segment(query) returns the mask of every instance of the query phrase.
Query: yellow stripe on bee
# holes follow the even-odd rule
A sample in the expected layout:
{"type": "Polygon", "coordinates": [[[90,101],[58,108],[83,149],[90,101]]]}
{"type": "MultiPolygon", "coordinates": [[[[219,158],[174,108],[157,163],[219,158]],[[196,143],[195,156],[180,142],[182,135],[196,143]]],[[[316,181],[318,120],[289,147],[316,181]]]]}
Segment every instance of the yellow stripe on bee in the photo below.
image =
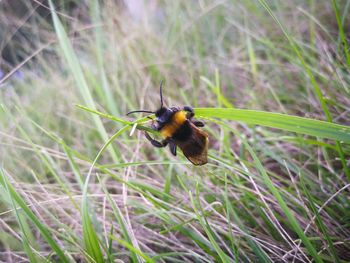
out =
{"type": "Polygon", "coordinates": [[[164,126],[161,130],[161,134],[164,138],[168,138],[173,136],[173,135],[181,126],[186,120],[186,111],[177,111],[172,117],[171,121],[164,126]]]}

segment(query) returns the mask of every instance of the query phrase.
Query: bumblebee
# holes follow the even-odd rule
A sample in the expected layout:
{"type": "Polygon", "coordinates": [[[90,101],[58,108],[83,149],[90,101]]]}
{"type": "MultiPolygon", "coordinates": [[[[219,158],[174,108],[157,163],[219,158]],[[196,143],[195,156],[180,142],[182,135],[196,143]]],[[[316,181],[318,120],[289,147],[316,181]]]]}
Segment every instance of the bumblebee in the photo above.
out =
{"type": "Polygon", "coordinates": [[[141,110],[137,110],[128,112],[127,115],[140,112],[149,113],[154,113],[156,117],[156,123],[152,122],[151,128],[159,132],[164,139],[160,141],[155,140],[145,131],[145,137],[150,141],[153,146],[160,148],[165,147],[168,145],[172,154],[176,156],[177,147],[179,147],[187,159],[194,165],[203,165],[207,163],[207,155],[209,139],[208,138],[208,134],[200,129],[198,127],[204,127],[204,123],[193,119],[195,114],[193,108],[189,106],[179,107],[172,107],[168,108],[163,105],[162,86],[162,81],[160,84],[160,98],[161,104],[159,109],[155,111],[141,110]]]}

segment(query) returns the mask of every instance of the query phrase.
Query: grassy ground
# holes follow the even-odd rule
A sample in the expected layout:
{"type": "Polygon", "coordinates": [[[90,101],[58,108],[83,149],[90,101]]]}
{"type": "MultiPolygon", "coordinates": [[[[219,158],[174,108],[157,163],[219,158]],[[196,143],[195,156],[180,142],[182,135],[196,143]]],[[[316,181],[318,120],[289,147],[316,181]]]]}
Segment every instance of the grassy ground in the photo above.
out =
{"type": "MultiPolygon", "coordinates": [[[[349,26],[349,1],[167,1],[142,8],[141,16],[130,15],[125,6],[107,0],[102,7],[92,0],[86,5],[78,5],[73,12],[67,12],[64,6],[56,6],[58,13],[49,18],[53,25],[38,17],[30,26],[23,20],[18,26],[26,26],[33,37],[40,32],[36,50],[22,44],[29,58],[18,67],[22,75],[9,73],[0,83],[0,188],[0,259],[5,262],[194,262],[350,262],[350,256],[350,176],[349,165],[350,85],[349,26]],[[133,118],[124,116],[127,111],[139,109],[156,109],[159,105],[158,85],[163,79],[166,105],[192,105],[206,125],[205,130],[210,134],[209,163],[201,167],[192,166],[181,153],[174,158],[167,149],[154,149],[139,130],[130,135],[133,118]],[[287,115],[263,114],[255,111],[237,111],[230,108],[268,111],[287,115]],[[113,115],[114,119],[99,116],[96,111],[113,115]],[[293,118],[288,115],[302,116],[308,119],[293,118]],[[331,121],[344,126],[331,125],[331,121]],[[75,106],[84,105],[88,110],[75,106]]],[[[34,8],[31,17],[37,17],[34,8]]]]}

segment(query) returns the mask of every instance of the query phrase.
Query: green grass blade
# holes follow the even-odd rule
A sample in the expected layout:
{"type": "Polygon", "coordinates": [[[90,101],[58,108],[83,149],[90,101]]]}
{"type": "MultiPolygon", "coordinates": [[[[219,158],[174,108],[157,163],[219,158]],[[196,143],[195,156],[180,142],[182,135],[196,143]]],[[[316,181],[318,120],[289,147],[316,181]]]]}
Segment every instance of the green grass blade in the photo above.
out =
{"type": "Polygon", "coordinates": [[[95,50],[97,62],[98,74],[100,78],[100,84],[103,90],[104,98],[106,102],[108,109],[112,114],[117,115],[118,112],[112,91],[108,82],[104,64],[103,51],[103,46],[104,42],[102,41],[107,38],[103,35],[102,28],[103,28],[101,19],[100,14],[101,9],[98,0],[92,0],[88,3],[90,3],[90,14],[93,22],[96,26],[94,27],[95,43],[95,50]]]}
{"type": "Polygon", "coordinates": [[[7,180],[4,180],[6,192],[7,192],[12,205],[13,209],[15,212],[16,218],[20,227],[22,240],[24,251],[25,251],[28,258],[31,263],[41,262],[36,256],[33,252],[30,243],[28,235],[32,237],[32,234],[28,226],[25,222],[25,220],[20,214],[17,208],[14,200],[10,194],[9,188],[7,182],[7,180]]]}
{"type": "Polygon", "coordinates": [[[196,189],[196,197],[197,195],[196,201],[194,200],[191,191],[189,194],[190,199],[194,210],[198,220],[202,226],[207,235],[209,239],[211,244],[214,248],[222,262],[230,262],[230,257],[224,253],[224,252],[220,247],[216,241],[215,235],[208,222],[201,207],[200,202],[198,197],[199,195],[198,184],[197,182],[196,189]],[[201,211],[198,211],[198,207],[199,209],[201,211]]]}
{"type": "Polygon", "coordinates": [[[326,116],[328,121],[331,121],[332,119],[327,105],[322,94],[321,89],[316,81],[316,80],[309,67],[304,59],[302,55],[299,47],[291,36],[289,35],[284,27],[274,14],[269,6],[265,0],[259,0],[259,1],[280,28],[283,33],[287,39],[291,47],[295,53],[303,67],[312,84],[314,88],[315,93],[320,102],[322,108],[326,116]]]}
{"type": "Polygon", "coordinates": [[[309,191],[306,187],[303,176],[300,176],[301,180],[300,180],[303,191],[306,195],[310,205],[311,210],[316,217],[316,222],[318,227],[325,237],[326,240],[329,246],[330,254],[332,255],[333,259],[334,262],[338,263],[341,261],[340,260],[335,249],[333,242],[327,231],[327,229],[320,216],[316,207],[314,203],[313,197],[311,195],[309,191]]]}
{"type": "MultiPolygon", "coordinates": [[[[256,56],[254,48],[252,42],[251,36],[248,34],[246,34],[246,41],[248,56],[249,57],[250,69],[254,79],[257,79],[257,73],[258,73],[256,60],[256,56]]],[[[245,18],[244,21],[245,27],[248,28],[248,20],[247,22],[246,16],[243,17],[245,18]]]]}
{"type": "Polygon", "coordinates": [[[71,168],[79,185],[81,190],[83,189],[83,178],[81,174],[80,170],[74,158],[74,154],[72,151],[66,144],[63,140],[60,140],[60,143],[67,157],[71,168]]]}
{"type": "MultiPolygon", "coordinates": [[[[123,216],[119,208],[108,192],[108,191],[104,185],[102,185],[103,192],[104,192],[111,207],[113,211],[113,213],[120,227],[120,230],[123,235],[124,238],[128,244],[131,244],[132,243],[131,238],[128,232],[128,228],[126,224],[126,221],[123,216]]],[[[130,253],[131,261],[133,262],[137,262],[137,254],[134,250],[130,250],[131,255],[130,253]]]]}
{"type": "Polygon", "coordinates": [[[349,55],[350,50],[349,50],[346,36],[344,32],[343,24],[341,20],[340,15],[339,8],[338,8],[336,0],[332,0],[332,4],[335,14],[335,16],[337,21],[339,33],[341,41],[345,56],[348,68],[350,68],[350,53],[349,55]]]}
{"type": "Polygon", "coordinates": [[[317,263],[322,263],[323,261],[319,255],[311,242],[308,238],[304,233],[301,227],[291,211],[290,210],[277,187],[273,183],[254,151],[246,141],[242,140],[253,159],[256,167],[263,178],[265,184],[276,199],[280,206],[283,212],[287,216],[288,221],[293,229],[298,235],[304,244],[307,249],[309,253],[317,263]]]}
{"type": "Polygon", "coordinates": [[[149,121],[148,117],[146,117],[139,119],[136,121],[132,122],[124,120],[125,119],[118,118],[114,116],[100,112],[96,110],[89,108],[85,106],[79,105],[75,105],[79,108],[83,110],[88,112],[93,113],[100,116],[122,124],[131,126],[135,124],[136,122],[137,126],[137,129],[143,130],[151,133],[155,133],[156,132],[152,129],[148,127],[140,125],[139,123],[142,123],[146,121],[149,121]]]}
{"type": "MultiPolygon", "coordinates": [[[[204,117],[225,119],[229,120],[242,121],[248,124],[260,125],[284,130],[317,137],[341,141],[341,142],[350,143],[350,127],[348,126],[332,123],[318,120],[283,114],[261,111],[240,109],[228,108],[196,108],[195,112],[198,117],[204,117]]],[[[141,123],[147,119],[147,117],[140,119],[135,122],[131,122],[103,113],[97,111],[81,105],[76,106],[84,110],[123,124],[126,125],[132,125],[135,123],[141,123]]],[[[138,124],[137,129],[139,129],[154,133],[155,131],[147,127],[138,124]]]]}
{"type": "Polygon", "coordinates": [[[104,261],[101,249],[100,250],[99,240],[92,223],[90,217],[89,210],[87,206],[87,204],[85,204],[82,209],[82,224],[84,243],[86,251],[89,256],[87,259],[90,262],[103,263],[104,261]]]}
{"type": "Polygon", "coordinates": [[[123,240],[116,238],[113,235],[111,238],[118,242],[120,244],[125,247],[131,251],[132,251],[141,257],[147,262],[151,263],[155,263],[155,261],[151,258],[142,252],[138,249],[133,246],[129,243],[123,240]]]}
{"type": "Polygon", "coordinates": [[[200,77],[201,80],[208,85],[216,95],[217,97],[218,103],[219,105],[223,104],[225,107],[229,108],[233,108],[233,106],[221,92],[220,88],[219,73],[216,69],[215,74],[215,84],[210,80],[207,78],[203,76],[200,77]]]}
{"type": "MultiPolygon", "coordinates": [[[[227,217],[229,218],[232,213],[233,220],[239,227],[239,228],[247,234],[246,238],[249,245],[259,260],[259,262],[269,263],[271,261],[259,244],[257,244],[255,240],[250,237],[251,234],[249,232],[246,228],[242,221],[239,217],[231,203],[227,195],[227,178],[225,175],[225,193],[224,197],[226,205],[226,209],[227,217]]],[[[237,247],[237,258],[240,251],[237,247]]]]}
{"type": "MultiPolygon", "coordinates": [[[[303,57],[299,46],[289,34],[281,23],[273,13],[271,9],[265,0],[258,0],[261,4],[278,25],[287,39],[294,52],[298,58],[308,77],[310,81],[313,86],[315,95],[316,95],[321,105],[323,111],[325,115],[328,122],[333,122],[332,117],[329,110],[325,99],[313,73],[303,57]]],[[[347,165],[342,147],[338,140],[336,141],[336,145],[342,165],[345,173],[350,182],[350,171],[347,165]]],[[[340,24],[340,31],[342,27],[340,24]]],[[[335,3],[333,0],[333,4],[335,3]]],[[[345,43],[346,45],[346,40],[345,43]]]]}
{"type": "MultiPolygon", "coordinates": [[[[83,180],[78,166],[74,159],[74,151],[60,138],[56,135],[48,131],[38,124],[32,120],[30,120],[34,125],[50,138],[54,141],[61,145],[68,159],[70,165],[78,183],[82,191],[83,187],[83,180]]],[[[69,195],[71,194],[69,193],[68,193],[69,195]]]]}
{"type": "Polygon", "coordinates": [[[0,183],[3,187],[8,189],[8,193],[11,197],[16,203],[24,212],[24,213],[27,217],[38,229],[43,237],[49,245],[56,253],[59,258],[60,258],[61,262],[68,263],[71,261],[66,257],[64,253],[56,242],[52,237],[48,228],[43,224],[40,221],[36,216],[29,208],[22,197],[17,193],[15,189],[8,180],[2,168],[0,168],[0,183]]]}
{"type": "MultiPolygon", "coordinates": [[[[51,0],[49,0],[50,7],[54,25],[59,41],[61,47],[69,67],[75,79],[76,83],[80,93],[83,98],[85,103],[92,109],[96,109],[94,101],[91,94],[84,76],[83,71],[80,65],[77,57],[74,51],[69,39],[61,22],[56,13],[53,5],[51,0]]],[[[96,127],[101,137],[104,141],[108,141],[108,136],[106,131],[101,121],[97,116],[92,116],[93,120],[96,127]]],[[[110,147],[109,151],[114,161],[117,162],[119,158],[114,148],[110,147]]]]}
{"type": "Polygon", "coordinates": [[[241,121],[249,124],[260,125],[284,130],[317,137],[341,141],[341,142],[350,143],[350,127],[348,126],[336,124],[328,122],[305,118],[301,117],[275,113],[251,110],[218,108],[196,108],[195,111],[196,115],[204,117],[217,118],[229,120],[241,121]]]}
{"type": "MultiPolygon", "coordinates": [[[[164,188],[164,193],[168,195],[170,195],[171,190],[172,178],[172,172],[173,166],[171,165],[169,165],[166,175],[166,177],[164,186],[163,190],[164,188]]],[[[165,198],[164,201],[169,201],[169,198],[165,198]]]]}
{"type": "MultiPolygon", "coordinates": [[[[53,177],[57,181],[60,186],[65,192],[70,199],[70,200],[75,207],[78,208],[78,206],[75,201],[70,191],[68,182],[67,181],[64,177],[61,177],[59,172],[57,172],[57,168],[55,162],[47,152],[40,149],[37,146],[31,139],[30,135],[20,126],[17,126],[17,127],[22,135],[30,144],[34,150],[35,153],[37,154],[41,161],[45,166],[53,177]]],[[[48,132],[43,128],[35,122],[29,119],[33,125],[34,125],[42,131],[49,135],[50,133],[48,132]]],[[[52,134],[50,138],[54,137],[52,134]]]]}
{"type": "Polygon", "coordinates": [[[100,263],[104,262],[101,249],[99,245],[99,241],[90,218],[88,200],[88,187],[92,171],[99,158],[108,146],[119,136],[125,131],[129,128],[129,126],[125,126],[112,136],[104,145],[98,153],[95,158],[90,168],[85,181],[83,192],[83,196],[81,208],[82,213],[83,231],[83,236],[85,247],[89,256],[96,262],[100,263]]]}

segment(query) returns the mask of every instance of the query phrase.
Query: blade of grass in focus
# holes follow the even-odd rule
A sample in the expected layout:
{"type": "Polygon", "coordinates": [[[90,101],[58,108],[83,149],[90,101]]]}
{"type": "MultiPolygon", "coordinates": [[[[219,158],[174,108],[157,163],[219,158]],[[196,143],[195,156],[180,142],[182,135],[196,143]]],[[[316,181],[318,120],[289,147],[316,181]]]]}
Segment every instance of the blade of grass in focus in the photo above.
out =
{"type": "Polygon", "coordinates": [[[348,126],[322,121],[300,117],[276,113],[251,110],[233,109],[207,108],[196,108],[195,111],[197,116],[204,117],[217,118],[229,120],[241,121],[249,124],[260,125],[284,130],[312,136],[340,141],[346,143],[350,143],[350,127],[348,126]]]}
{"type": "MultiPolygon", "coordinates": [[[[228,108],[194,108],[197,117],[202,117],[217,118],[244,122],[248,124],[260,125],[284,130],[312,136],[340,141],[346,143],[350,143],[350,127],[348,126],[312,119],[289,115],[270,112],[228,108]]],[[[87,111],[126,125],[131,125],[136,122],[129,122],[119,118],[79,105],[76,106],[87,111]]],[[[146,127],[138,125],[137,128],[154,133],[155,131],[146,127]]],[[[138,123],[148,119],[145,116],[144,118],[137,120],[138,123]]]]}
{"type": "Polygon", "coordinates": [[[80,105],[75,105],[79,108],[91,113],[93,113],[100,116],[120,123],[124,125],[133,126],[131,125],[137,124],[137,129],[143,130],[151,133],[155,133],[156,132],[152,129],[148,127],[140,125],[137,123],[142,123],[146,121],[149,121],[148,117],[144,117],[137,120],[133,122],[127,121],[123,120],[125,119],[118,118],[114,116],[100,112],[96,110],[80,105]]]}

